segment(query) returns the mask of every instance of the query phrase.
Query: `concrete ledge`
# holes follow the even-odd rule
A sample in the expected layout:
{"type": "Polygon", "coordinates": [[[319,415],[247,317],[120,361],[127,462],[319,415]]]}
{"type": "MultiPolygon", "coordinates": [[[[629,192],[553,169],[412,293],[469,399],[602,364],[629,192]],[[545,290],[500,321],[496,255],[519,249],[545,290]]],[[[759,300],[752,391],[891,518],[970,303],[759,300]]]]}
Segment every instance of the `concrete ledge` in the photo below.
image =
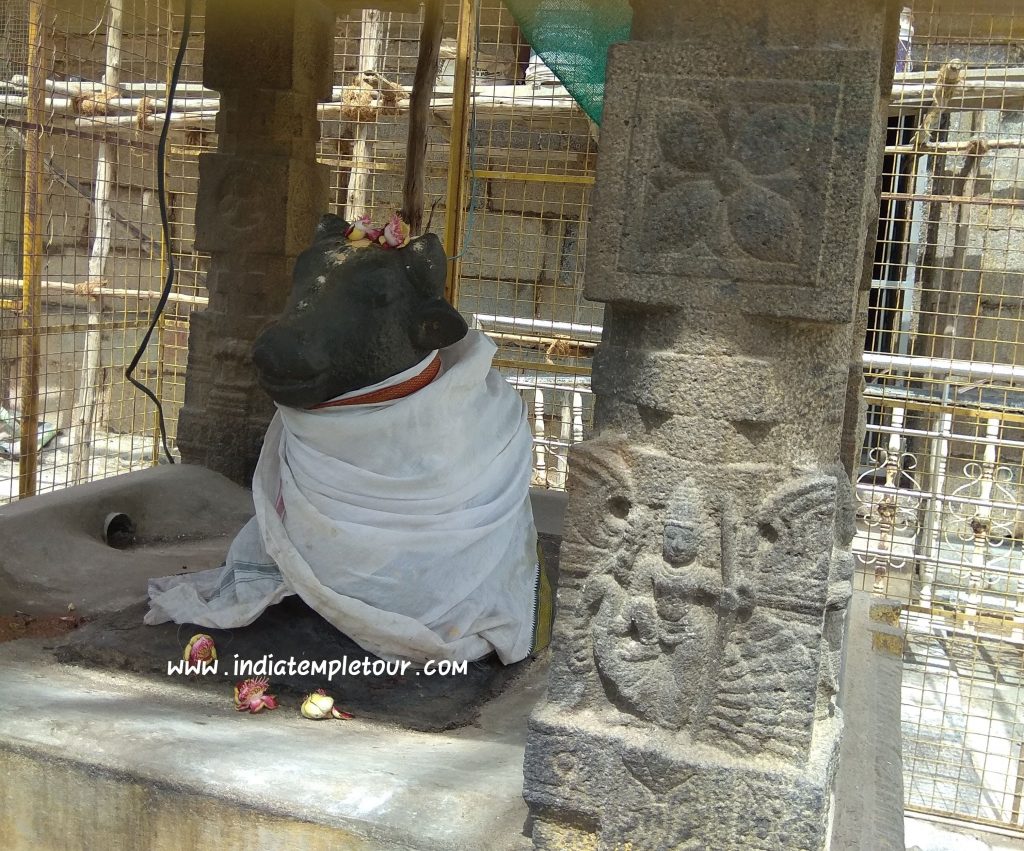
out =
{"type": "Polygon", "coordinates": [[[901,700],[903,631],[898,622],[902,608],[898,602],[875,597],[866,592],[853,592],[848,611],[845,664],[841,689],[841,704],[844,726],[836,783],[831,851],[904,851],[904,815],[901,740],[901,700]]]}
{"type": "MultiPolygon", "coordinates": [[[[0,507],[0,613],[18,609],[35,613],[62,612],[73,602],[82,614],[117,611],[145,598],[148,578],[178,573],[184,564],[195,571],[221,565],[233,537],[254,513],[250,491],[199,465],[179,464],[152,468],[54,492],[0,507]],[[105,516],[114,511],[128,513],[138,525],[139,545],[125,550],[112,549],[101,540],[105,516]]],[[[536,524],[541,535],[561,536],[566,504],[565,492],[530,489],[536,524]]]]}
{"type": "Polygon", "coordinates": [[[521,833],[528,813],[521,796],[526,717],[546,684],[546,665],[537,665],[508,692],[486,706],[477,725],[444,734],[419,734],[360,721],[313,722],[302,719],[293,705],[253,717],[234,712],[230,693],[218,696],[176,680],[159,681],[58,665],[39,641],[17,641],[0,646],[0,774],[0,833],[8,850],[71,847],[140,847],[140,836],[151,849],[236,847],[326,849],[460,849],[482,851],[531,847],[521,833]]]}
{"type": "Polygon", "coordinates": [[[0,613],[16,608],[35,613],[60,612],[73,602],[82,614],[115,611],[145,597],[148,578],[179,572],[184,564],[196,570],[220,565],[233,537],[253,513],[251,492],[200,466],[178,464],[147,469],[30,498],[0,508],[0,613]],[[112,512],[125,512],[137,523],[139,546],[123,550],[112,549],[102,541],[104,518],[112,512]]]}

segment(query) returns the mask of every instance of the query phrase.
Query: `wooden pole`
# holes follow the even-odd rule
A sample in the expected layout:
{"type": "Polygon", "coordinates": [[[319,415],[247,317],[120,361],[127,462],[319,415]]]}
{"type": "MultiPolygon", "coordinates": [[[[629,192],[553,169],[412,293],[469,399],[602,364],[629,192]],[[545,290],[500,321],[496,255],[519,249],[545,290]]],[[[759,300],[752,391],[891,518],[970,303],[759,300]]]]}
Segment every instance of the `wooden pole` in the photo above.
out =
{"type": "Polygon", "coordinates": [[[436,80],[444,19],[444,0],[425,0],[423,24],[420,39],[417,65],[410,98],[405,179],[403,189],[402,212],[413,236],[421,233],[425,204],[425,165],[428,143],[430,104],[436,80]]]}
{"type": "Polygon", "coordinates": [[[22,327],[21,392],[23,397],[19,454],[19,498],[29,497],[37,493],[40,344],[41,306],[40,285],[43,259],[41,201],[43,189],[42,172],[42,126],[45,100],[44,45],[45,0],[32,0],[29,4],[27,65],[29,100],[25,121],[38,127],[27,134],[25,153],[25,189],[23,239],[22,327]]]}
{"type": "MultiPolygon", "coordinates": [[[[103,333],[99,328],[102,319],[103,297],[98,293],[91,296],[88,319],[91,330],[87,331],[70,438],[72,446],[72,476],[75,483],[88,480],[91,469],[91,447],[101,374],[100,355],[103,333]]],[[[88,286],[101,286],[111,246],[113,218],[111,214],[110,198],[115,179],[116,163],[116,149],[106,142],[100,142],[98,149],[91,215],[92,239],[88,264],[88,286]]],[[[106,65],[103,83],[108,90],[118,87],[121,56],[123,0],[108,0],[109,15],[107,30],[106,65]]]]}
{"type": "MultiPolygon", "coordinates": [[[[369,211],[371,170],[368,166],[372,158],[373,144],[369,137],[373,129],[369,123],[360,121],[356,126],[352,155],[353,165],[350,172],[346,202],[345,219],[351,221],[369,211]]],[[[365,9],[362,13],[362,24],[358,72],[379,70],[385,47],[384,30],[385,14],[377,9],[365,9]]]]}
{"type": "Polygon", "coordinates": [[[458,286],[461,263],[459,257],[462,234],[464,187],[467,169],[467,150],[470,119],[470,109],[471,59],[473,46],[474,0],[460,0],[457,40],[457,50],[453,98],[450,146],[448,193],[446,203],[445,231],[443,243],[450,260],[446,285],[446,298],[454,305],[458,295],[458,286]]]}

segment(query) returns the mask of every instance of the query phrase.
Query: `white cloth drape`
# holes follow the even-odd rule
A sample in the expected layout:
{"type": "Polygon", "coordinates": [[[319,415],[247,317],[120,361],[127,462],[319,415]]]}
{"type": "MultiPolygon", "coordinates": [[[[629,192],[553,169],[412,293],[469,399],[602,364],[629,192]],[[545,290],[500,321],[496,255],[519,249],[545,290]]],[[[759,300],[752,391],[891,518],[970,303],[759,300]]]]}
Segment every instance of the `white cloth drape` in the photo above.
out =
{"type": "MultiPolygon", "coordinates": [[[[528,492],[531,468],[531,437],[524,405],[515,390],[490,366],[496,346],[482,334],[472,330],[462,341],[441,351],[441,372],[429,385],[397,401],[308,410],[280,407],[268,430],[252,487],[257,516],[236,536],[224,567],[204,573],[151,580],[148,624],[170,620],[226,629],[250,624],[267,607],[293,592],[366,650],[384,658],[402,658],[421,663],[429,659],[477,659],[494,650],[505,664],[523,659],[531,649],[537,569],[536,538],[528,492]]],[[[359,394],[400,383],[424,370],[434,355],[415,367],[359,394]]]]}

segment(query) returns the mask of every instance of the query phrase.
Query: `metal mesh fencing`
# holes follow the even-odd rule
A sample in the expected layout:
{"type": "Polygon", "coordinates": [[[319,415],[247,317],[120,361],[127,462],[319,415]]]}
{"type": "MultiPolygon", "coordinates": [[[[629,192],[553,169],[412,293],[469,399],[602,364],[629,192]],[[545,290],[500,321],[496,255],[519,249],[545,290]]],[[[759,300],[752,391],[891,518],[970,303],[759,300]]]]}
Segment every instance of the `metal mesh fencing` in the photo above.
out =
{"type": "Polygon", "coordinates": [[[902,604],[906,640],[903,699],[903,754],[907,808],[1020,831],[1024,771],[1021,663],[1024,634],[1022,568],[1024,457],[1024,177],[1020,153],[1024,140],[1024,19],[1016,20],[1008,4],[920,0],[905,8],[889,128],[865,356],[867,436],[859,479],[858,583],[902,604]]]}
{"type": "MultiPolygon", "coordinates": [[[[157,186],[156,141],[163,121],[169,73],[180,38],[181,12],[162,0],[46,2],[6,3],[0,17],[0,237],[3,261],[0,329],[0,501],[79,483],[154,464],[159,456],[154,406],[124,378],[124,371],[138,347],[163,284],[166,267],[157,186]],[[23,459],[22,430],[36,418],[38,451],[23,459]]],[[[202,302],[201,261],[191,249],[191,226],[197,178],[195,151],[207,144],[216,110],[192,98],[201,86],[202,18],[199,14],[181,77],[180,100],[172,115],[167,160],[169,222],[173,249],[182,268],[169,308],[134,375],[162,398],[172,434],[183,385],[184,306],[202,302]]]]}

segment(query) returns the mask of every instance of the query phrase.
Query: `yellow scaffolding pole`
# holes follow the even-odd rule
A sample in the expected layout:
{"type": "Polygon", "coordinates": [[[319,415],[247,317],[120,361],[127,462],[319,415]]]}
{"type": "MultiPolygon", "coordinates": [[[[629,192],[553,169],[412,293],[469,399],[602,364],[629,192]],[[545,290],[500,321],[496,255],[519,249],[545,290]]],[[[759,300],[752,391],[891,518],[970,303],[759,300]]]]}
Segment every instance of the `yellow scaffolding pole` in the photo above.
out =
{"type": "Polygon", "coordinates": [[[470,110],[471,61],[473,47],[475,18],[475,0],[461,0],[459,7],[456,64],[455,68],[449,162],[449,174],[444,239],[444,248],[450,259],[446,288],[446,296],[453,305],[457,300],[461,263],[460,255],[464,215],[463,205],[465,180],[467,175],[467,156],[470,110]]]}
{"type": "Polygon", "coordinates": [[[25,131],[25,197],[23,221],[22,292],[21,318],[22,330],[21,378],[22,406],[19,475],[19,498],[34,496],[37,491],[38,459],[39,390],[42,256],[41,199],[43,188],[42,133],[45,105],[44,32],[45,0],[30,0],[28,21],[27,96],[26,123],[32,128],[25,131]]]}

